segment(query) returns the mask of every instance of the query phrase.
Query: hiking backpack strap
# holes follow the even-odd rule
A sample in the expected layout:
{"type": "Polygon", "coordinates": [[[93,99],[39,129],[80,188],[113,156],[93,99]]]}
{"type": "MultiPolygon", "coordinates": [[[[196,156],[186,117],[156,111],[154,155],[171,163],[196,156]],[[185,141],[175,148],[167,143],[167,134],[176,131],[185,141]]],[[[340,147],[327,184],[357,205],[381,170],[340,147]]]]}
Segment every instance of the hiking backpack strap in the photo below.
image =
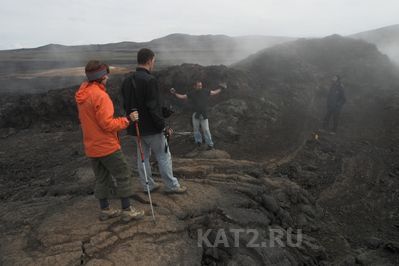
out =
{"type": "Polygon", "coordinates": [[[127,87],[130,89],[124,92],[125,110],[127,114],[131,112],[134,109],[138,109],[137,100],[137,96],[136,90],[137,88],[135,80],[135,74],[133,74],[128,78],[131,86],[127,87]]]}

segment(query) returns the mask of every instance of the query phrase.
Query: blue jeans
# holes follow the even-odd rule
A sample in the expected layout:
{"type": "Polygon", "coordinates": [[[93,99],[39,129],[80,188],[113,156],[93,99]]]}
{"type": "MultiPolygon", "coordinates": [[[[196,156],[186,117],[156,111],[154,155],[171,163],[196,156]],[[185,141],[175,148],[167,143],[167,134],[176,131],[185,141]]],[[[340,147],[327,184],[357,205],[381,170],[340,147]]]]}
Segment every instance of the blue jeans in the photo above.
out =
{"type": "Polygon", "coordinates": [[[196,113],[195,112],[192,116],[192,120],[194,132],[194,138],[196,143],[202,143],[202,135],[200,131],[200,127],[201,127],[203,132],[206,144],[213,147],[215,145],[214,144],[212,140],[211,134],[210,132],[208,119],[204,119],[202,115],[199,116],[199,119],[195,118],[196,113]]]}
{"type": "MultiPolygon", "coordinates": [[[[153,179],[149,159],[152,151],[158,163],[159,171],[162,179],[164,183],[168,189],[172,189],[180,186],[180,185],[176,177],[173,176],[171,154],[168,146],[166,153],[165,151],[166,139],[163,133],[156,134],[147,136],[141,136],[141,140],[144,156],[144,162],[150,189],[152,189],[155,183],[153,179]]],[[[147,190],[146,186],[145,177],[143,166],[140,153],[139,147],[137,147],[137,156],[138,170],[141,183],[145,190],[147,190]]]]}

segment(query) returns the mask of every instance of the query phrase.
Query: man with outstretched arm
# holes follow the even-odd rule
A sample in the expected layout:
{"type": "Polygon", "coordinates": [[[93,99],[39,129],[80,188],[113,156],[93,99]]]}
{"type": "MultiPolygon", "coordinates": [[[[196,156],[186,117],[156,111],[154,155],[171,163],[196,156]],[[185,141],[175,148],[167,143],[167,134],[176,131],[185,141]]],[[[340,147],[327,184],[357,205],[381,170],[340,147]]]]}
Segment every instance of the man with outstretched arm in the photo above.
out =
{"type": "Polygon", "coordinates": [[[213,143],[209,127],[209,123],[207,113],[207,109],[210,96],[218,95],[221,91],[221,88],[225,88],[226,84],[223,83],[219,85],[219,88],[214,90],[204,89],[201,81],[196,81],[194,85],[194,89],[186,94],[181,94],[177,93],[175,89],[171,88],[170,92],[174,95],[179,99],[185,100],[189,100],[193,108],[194,112],[192,116],[192,121],[194,133],[194,139],[199,148],[202,144],[202,135],[200,131],[200,127],[202,129],[205,141],[208,146],[208,150],[214,149],[214,143],[213,143]]]}
{"type": "Polygon", "coordinates": [[[86,156],[91,159],[92,167],[96,178],[95,189],[95,197],[99,199],[100,206],[101,210],[99,220],[105,220],[122,215],[122,221],[127,222],[144,216],[144,211],[133,208],[130,201],[129,197],[133,195],[132,174],[122,152],[118,136],[118,132],[128,127],[130,121],[137,120],[137,113],[131,113],[126,117],[122,117],[114,118],[114,107],[105,87],[108,79],[109,69],[107,65],[95,60],[88,62],[85,68],[85,72],[88,80],[82,83],[75,95],[83,136],[84,147],[86,156]],[[120,198],[122,211],[110,207],[108,199],[115,196],[120,198]]]}
{"type": "MultiPolygon", "coordinates": [[[[134,110],[138,110],[139,118],[139,127],[144,155],[145,167],[149,184],[150,191],[155,191],[161,186],[153,180],[149,158],[152,153],[157,160],[160,174],[166,188],[166,193],[184,193],[188,189],[184,186],[181,186],[177,178],[173,176],[171,153],[166,140],[165,134],[171,135],[174,131],[166,127],[165,120],[162,114],[162,110],[157,79],[151,73],[155,64],[155,54],[150,49],[144,48],[138,52],[137,57],[138,66],[135,73],[127,77],[122,84],[122,95],[125,109],[127,114],[134,110]]],[[[141,159],[139,147],[137,147],[137,160],[140,179],[144,191],[146,191],[145,175],[141,159]]],[[[127,128],[128,135],[136,136],[136,131],[134,125],[127,128]]]]}

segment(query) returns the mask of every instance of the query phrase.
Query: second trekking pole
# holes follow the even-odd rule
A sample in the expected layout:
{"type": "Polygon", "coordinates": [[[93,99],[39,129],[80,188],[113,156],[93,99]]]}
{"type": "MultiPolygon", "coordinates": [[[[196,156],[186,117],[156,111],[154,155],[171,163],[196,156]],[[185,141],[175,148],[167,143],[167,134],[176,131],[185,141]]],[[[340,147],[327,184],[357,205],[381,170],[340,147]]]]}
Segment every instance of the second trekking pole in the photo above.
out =
{"type": "Polygon", "coordinates": [[[135,121],[135,126],[137,137],[137,144],[140,152],[142,165],[145,178],[146,186],[150,204],[152,216],[154,223],[156,222],[155,217],[152,201],[151,196],[149,185],[148,176],[147,178],[147,173],[145,165],[145,160],[141,142],[140,132],[139,129],[138,121],[139,120],[135,121]]]}

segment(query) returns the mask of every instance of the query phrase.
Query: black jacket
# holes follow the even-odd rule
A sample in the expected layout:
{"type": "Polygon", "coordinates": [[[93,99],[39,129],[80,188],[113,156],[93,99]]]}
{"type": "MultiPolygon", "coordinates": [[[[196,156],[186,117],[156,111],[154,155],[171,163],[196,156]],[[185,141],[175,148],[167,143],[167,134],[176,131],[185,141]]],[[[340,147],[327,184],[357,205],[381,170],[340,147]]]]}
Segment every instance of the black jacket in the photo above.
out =
{"type": "Polygon", "coordinates": [[[195,113],[195,118],[199,119],[201,114],[202,115],[204,119],[208,119],[207,112],[209,97],[211,95],[211,91],[208,89],[202,88],[204,89],[199,90],[195,89],[187,93],[188,100],[190,101],[192,108],[195,113]]]}
{"type": "MultiPolygon", "coordinates": [[[[133,109],[137,109],[139,113],[139,124],[140,134],[144,136],[161,133],[165,126],[165,121],[162,115],[162,111],[158,84],[156,78],[147,70],[143,68],[137,68],[135,73],[126,77],[122,85],[122,91],[123,105],[127,116],[133,109]]],[[[127,130],[128,135],[136,135],[135,127],[132,123],[127,130]]]]}
{"type": "Polygon", "coordinates": [[[331,110],[340,110],[346,101],[344,90],[344,89],[341,83],[339,82],[334,82],[330,88],[327,99],[327,108],[331,110]]]}

